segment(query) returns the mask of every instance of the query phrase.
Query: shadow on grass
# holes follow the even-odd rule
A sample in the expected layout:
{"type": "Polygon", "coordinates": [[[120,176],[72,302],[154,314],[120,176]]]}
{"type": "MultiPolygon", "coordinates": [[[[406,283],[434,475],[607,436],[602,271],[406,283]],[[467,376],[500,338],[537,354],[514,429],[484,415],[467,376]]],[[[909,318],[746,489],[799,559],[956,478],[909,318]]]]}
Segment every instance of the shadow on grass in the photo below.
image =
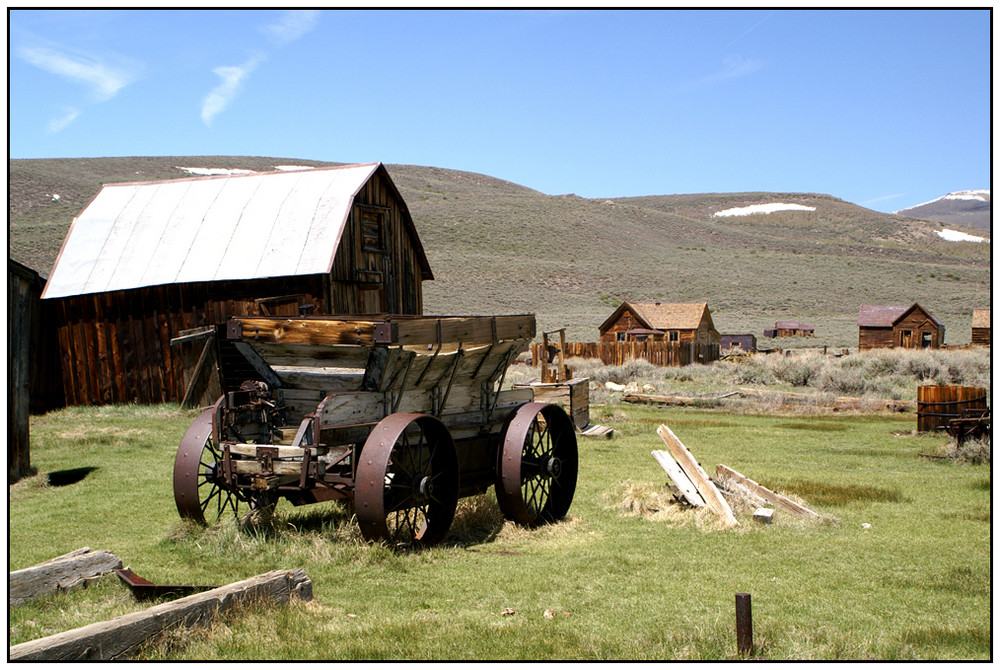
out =
{"type": "Polygon", "coordinates": [[[98,469],[97,467],[89,466],[57,471],[48,473],[47,478],[48,486],[59,487],[71,485],[80,482],[92,472],[98,469]]]}
{"type": "Polygon", "coordinates": [[[883,502],[906,502],[907,498],[902,494],[900,490],[858,485],[850,486],[842,486],[801,480],[778,483],[783,491],[793,493],[812,503],[822,505],[842,505],[856,503],[883,502]]]}

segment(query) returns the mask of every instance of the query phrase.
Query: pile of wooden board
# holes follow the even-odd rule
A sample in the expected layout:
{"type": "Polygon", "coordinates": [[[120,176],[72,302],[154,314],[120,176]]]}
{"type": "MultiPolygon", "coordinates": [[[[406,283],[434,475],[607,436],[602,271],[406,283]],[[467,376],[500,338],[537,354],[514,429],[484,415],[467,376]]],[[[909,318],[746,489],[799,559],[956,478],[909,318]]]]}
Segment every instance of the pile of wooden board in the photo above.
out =
{"type": "Polygon", "coordinates": [[[742,493],[759,506],[753,517],[765,522],[770,522],[776,507],[797,516],[818,517],[817,513],[765,487],[724,465],[718,465],[716,469],[716,481],[712,480],[687,448],[666,425],[660,425],[657,432],[667,447],[667,451],[655,450],[651,453],[670,478],[681,498],[692,507],[707,507],[722,520],[724,526],[728,528],[740,525],[722,492],[742,493]]]}

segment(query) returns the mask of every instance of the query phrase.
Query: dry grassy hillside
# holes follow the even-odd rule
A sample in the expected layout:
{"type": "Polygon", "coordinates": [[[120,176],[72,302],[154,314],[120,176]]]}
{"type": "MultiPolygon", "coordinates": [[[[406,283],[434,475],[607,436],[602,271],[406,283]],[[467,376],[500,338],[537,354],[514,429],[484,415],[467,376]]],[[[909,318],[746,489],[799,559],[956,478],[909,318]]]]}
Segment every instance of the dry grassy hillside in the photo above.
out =
{"type": "MultiPolygon", "coordinates": [[[[750,193],[671,195],[613,199],[585,199],[574,196],[550,196],[519,185],[478,174],[421,166],[387,165],[411,211],[436,278],[425,286],[425,310],[429,313],[536,313],[542,328],[567,327],[570,340],[591,340],[621,298],[677,302],[708,301],[720,332],[751,332],[766,346],[824,345],[854,347],[858,305],[869,303],[906,304],[918,301],[946,324],[949,345],[969,342],[972,309],[990,304],[990,244],[944,242],[934,234],[939,224],[871,211],[826,195],[798,193],[750,193]],[[817,339],[807,342],[761,340],[763,329],[788,318],[816,324],[817,339]],[[728,218],[711,216],[727,208],[773,202],[803,204],[817,209],[728,218]]],[[[105,182],[188,177],[178,166],[265,170],[277,165],[335,165],[298,159],[247,157],[158,157],[74,159],[12,160],[9,164],[10,257],[47,274],[71,221],[105,182]]]]}

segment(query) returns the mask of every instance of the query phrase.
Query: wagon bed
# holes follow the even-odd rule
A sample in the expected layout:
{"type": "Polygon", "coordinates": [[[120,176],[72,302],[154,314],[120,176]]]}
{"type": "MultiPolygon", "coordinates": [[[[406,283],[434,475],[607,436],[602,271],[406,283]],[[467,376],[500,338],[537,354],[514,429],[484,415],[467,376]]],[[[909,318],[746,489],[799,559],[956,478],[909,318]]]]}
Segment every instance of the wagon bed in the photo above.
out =
{"type": "MultiPolygon", "coordinates": [[[[458,499],[496,486],[498,502],[506,517],[528,526],[560,519],[567,512],[575,487],[577,467],[576,439],[572,424],[560,407],[534,402],[531,388],[501,390],[507,368],[535,337],[534,315],[472,317],[234,317],[227,322],[224,335],[256,373],[195,420],[182,441],[174,464],[175,499],[180,515],[204,523],[228,510],[238,514],[240,505],[269,506],[282,496],[297,505],[333,499],[353,500],[364,537],[400,545],[429,544],[444,538],[458,499]]],[[[235,371],[223,365],[222,376],[230,381],[235,371]]]]}

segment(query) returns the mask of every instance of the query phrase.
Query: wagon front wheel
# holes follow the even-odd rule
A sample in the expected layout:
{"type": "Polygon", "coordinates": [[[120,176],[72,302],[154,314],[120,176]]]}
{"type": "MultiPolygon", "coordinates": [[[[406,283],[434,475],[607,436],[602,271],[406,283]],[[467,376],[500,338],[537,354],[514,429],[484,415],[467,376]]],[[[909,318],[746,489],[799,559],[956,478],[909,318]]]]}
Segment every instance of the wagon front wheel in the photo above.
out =
{"type": "Polygon", "coordinates": [[[428,415],[398,413],[382,419],[371,432],[362,449],[357,467],[355,486],[355,504],[359,525],[363,536],[370,541],[385,541],[396,549],[436,544],[444,538],[452,522],[457,507],[459,475],[457,454],[453,440],[446,427],[437,419],[428,415]]]}
{"type": "Polygon", "coordinates": [[[219,476],[222,465],[222,453],[213,436],[212,418],[215,410],[210,408],[197,417],[183,437],[175,458],[173,477],[175,502],[181,518],[190,519],[201,525],[218,522],[224,514],[231,513],[238,518],[240,505],[245,502],[242,492],[228,490],[220,485],[221,480],[219,476]]]}
{"type": "Polygon", "coordinates": [[[501,510],[507,518],[521,525],[531,527],[554,522],[564,517],[568,511],[575,491],[578,468],[577,442],[573,425],[564,411],[557,405],[536,402],[523,405],[509,418],[503,434],[497,470],[498,478],[496,487],[497,499],[501,510]]]}

